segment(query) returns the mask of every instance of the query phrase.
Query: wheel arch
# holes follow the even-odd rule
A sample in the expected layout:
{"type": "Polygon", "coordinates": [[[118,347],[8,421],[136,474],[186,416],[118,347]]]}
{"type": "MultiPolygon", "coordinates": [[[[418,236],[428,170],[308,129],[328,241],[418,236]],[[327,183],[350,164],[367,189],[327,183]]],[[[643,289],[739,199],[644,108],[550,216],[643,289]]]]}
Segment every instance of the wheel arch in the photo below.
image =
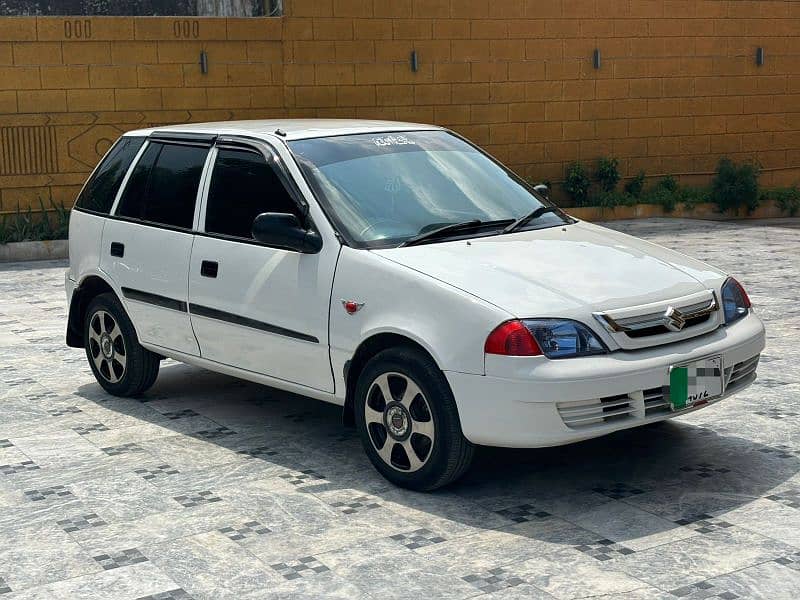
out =
{"type": "Polygon", "coordinates": [[[343,420],[346,425],[354,425],[354,411],[355,389],[360,375],[370,358],[384,350],[396,347],[411,347],[427,355],[438,367],[438,361],[426,347],[411,337],[400,333],[390,332],[381,332],[372,335],[361,342],[354,353],[351,359],[346,362],[344,366],[345,394],[345,402],[343,406],[343,420]]]}
{"type": "Polygon", "coordinates": [[[98,295],[110,292],[119,298],[112,286],[104,279],[98,275],[89,275],[81,281],[74,291],[70,300],[66,339],[67,347],[84,348],[84,322],[85,314],[90,302],[98,295]]]}

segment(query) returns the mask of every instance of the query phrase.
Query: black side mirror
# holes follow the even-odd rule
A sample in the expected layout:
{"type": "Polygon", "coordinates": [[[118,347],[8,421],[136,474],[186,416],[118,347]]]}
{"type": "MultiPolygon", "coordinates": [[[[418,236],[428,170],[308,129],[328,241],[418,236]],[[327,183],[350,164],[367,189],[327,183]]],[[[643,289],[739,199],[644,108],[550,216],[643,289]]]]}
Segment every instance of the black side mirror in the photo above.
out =
{"type": "Polygon", "coordinates": [[[252,236],[256,240],[269,245],[304,253],[318,253],[322,247],[322,239],[316,231],[304,229],[296,215],[288,213],[261,213],[255,219],[252,226],[252,236]]]}
{"type": "Polygon", "coordinates": [[[549,200],[549,190],[548,186],[542,183],[542,184],[535,185],[533,189],[545,198],[549,200]]]}

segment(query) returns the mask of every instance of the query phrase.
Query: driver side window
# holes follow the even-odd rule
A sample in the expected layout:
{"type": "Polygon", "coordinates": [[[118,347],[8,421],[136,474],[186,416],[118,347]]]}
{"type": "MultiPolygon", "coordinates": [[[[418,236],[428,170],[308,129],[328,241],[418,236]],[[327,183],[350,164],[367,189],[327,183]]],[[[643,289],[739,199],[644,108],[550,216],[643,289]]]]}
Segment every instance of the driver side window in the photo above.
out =
{"type": "Polygon", "coordinates": [[[206,232],[247,239],[252,239],[252,224],[257,215],[267,212],[291,213],[302,219],[299,209],[272,168],[260,152],[247,150],[220,148],[212,172],[207,204],[205,227],[206,232]]]}

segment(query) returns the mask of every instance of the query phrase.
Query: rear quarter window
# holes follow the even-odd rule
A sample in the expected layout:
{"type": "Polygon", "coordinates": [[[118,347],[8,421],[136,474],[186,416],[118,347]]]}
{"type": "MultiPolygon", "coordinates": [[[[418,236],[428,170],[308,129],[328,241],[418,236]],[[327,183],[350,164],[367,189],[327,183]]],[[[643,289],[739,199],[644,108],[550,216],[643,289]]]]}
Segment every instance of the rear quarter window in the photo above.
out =
{"type": "Polygon", "coordinates": [[[145,137],[122,137],[116,142],[86,183],[77,200],[75,206],[77,208],[105,214],[109,213],[122,181],[137,153],[145,142],[145,137]]]}

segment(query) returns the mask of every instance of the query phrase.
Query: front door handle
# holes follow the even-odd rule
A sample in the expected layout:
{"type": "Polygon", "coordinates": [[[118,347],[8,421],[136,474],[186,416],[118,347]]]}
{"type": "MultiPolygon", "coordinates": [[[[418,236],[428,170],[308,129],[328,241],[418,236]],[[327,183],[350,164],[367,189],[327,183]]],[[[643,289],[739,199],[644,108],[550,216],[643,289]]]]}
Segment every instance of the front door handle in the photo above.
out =
{"type": "Polygon", "coordinates": [[[110,246],[110,252],[111,256],[120,257],[124,257],[124,248],[125,250],[124,244],[117,242],[112,242],[110,246]]]}
{"type": "Polygon", "coordinates": [[[214,261],[209,261],[203,260],[201,264],[201,276],[206,277],[212,278],[216,278],[218,273],[218,263],[214,261]]]}

